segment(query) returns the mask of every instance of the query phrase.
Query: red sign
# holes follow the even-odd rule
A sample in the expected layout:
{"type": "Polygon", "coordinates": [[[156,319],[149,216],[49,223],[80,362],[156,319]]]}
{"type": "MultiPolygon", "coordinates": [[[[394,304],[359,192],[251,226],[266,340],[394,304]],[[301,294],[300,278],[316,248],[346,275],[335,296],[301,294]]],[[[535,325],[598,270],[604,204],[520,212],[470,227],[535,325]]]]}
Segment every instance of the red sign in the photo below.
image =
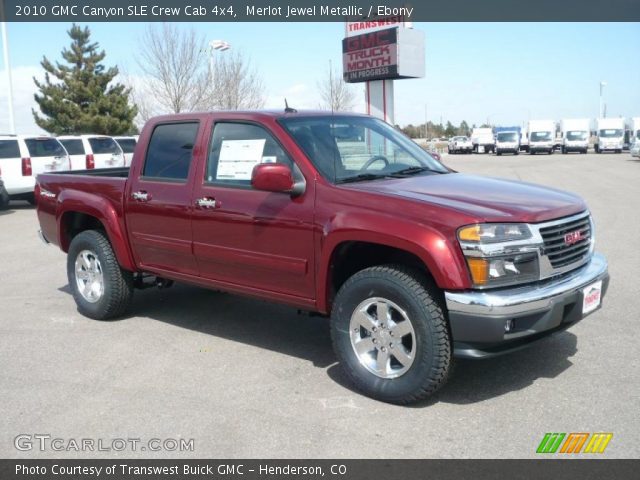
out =
{"type": "Polygon", "coordinates": [[[388,78],[397,78],[397,65],[398,61],[397,48],[397,28],[391,28],[352,37],[348,37],[343,40],[343,75],[346,82],[360,82],[370,80],[378,80],[388,78]]]}

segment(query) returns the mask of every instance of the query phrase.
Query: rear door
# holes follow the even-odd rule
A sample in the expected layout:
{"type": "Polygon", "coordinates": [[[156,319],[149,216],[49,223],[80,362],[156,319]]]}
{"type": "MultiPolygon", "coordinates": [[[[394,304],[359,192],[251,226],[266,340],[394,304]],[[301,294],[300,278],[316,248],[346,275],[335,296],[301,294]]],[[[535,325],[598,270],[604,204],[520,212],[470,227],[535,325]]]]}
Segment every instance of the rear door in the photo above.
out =
{"type": "Polygon", "coordinates": [[[93,156],[95,168],[113,168],[125,166],[124,156],[122,150],[113,138],[106,136],[91,136],[86,138],[89,145],[93,156]]]}
{"type": "Polygon", "coordinates": [[[192,119],[185,119],[178,122],[160,123],[153,125],[150,134],[141,140],[146,143],[145,155],[132,166],[125,195],[127,225],[130,241],[136,261],[146,269],[158,273],[167,272],[197,276],[198,270],[192,251],[192,213],[191,196],[193,185],[193,171],[200,155],[198,147],[202,129],[200,118],[196,116],[192,119]]]}
{"type": "Polygon", "coordinates": [[[86,169],[86,154],[83,143],[81,138],[59,138],[59,140],[68,152],[71,164],[71,170],[82,170],[86,169]]]}
{"type": "Polygon", "coordinates": [[[34,177],[41,173],[61,171],[67,171],[71,169],[69,157],[66,151],[62,145],[56,138],[50,137],[25,137],[24,142],[30,159],[32,171],[34,177]]]}

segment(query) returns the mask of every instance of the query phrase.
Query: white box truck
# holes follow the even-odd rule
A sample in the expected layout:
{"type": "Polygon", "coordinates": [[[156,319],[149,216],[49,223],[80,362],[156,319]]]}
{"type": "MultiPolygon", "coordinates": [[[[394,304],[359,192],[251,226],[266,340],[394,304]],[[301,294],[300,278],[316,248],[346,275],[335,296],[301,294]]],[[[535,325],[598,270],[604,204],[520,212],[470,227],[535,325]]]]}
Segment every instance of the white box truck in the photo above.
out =
{"type": "Polygon", "coordinates": [[[562,142],[562,153],[565,154],[571,152],[579,152],[585,154],[587,153],[589,145],[590,127],[590,119],[564,119],[560,122],[562,142]]]}
{"type": "Polygon", "coordinates": [[[493,128],[473,128],[472,132],[471,137],[473,148],[473,152],[477,153],[481,153],[494,152],[495,148],[495,144],[493,132],[493,128]]]}
{"type": "Polygon", "coordinates": [[[529,142],[529,154],[535,154],[539,152],[545,152],[549,154],[553,153],[555,143],[556,125],[555,121],[551,120],[532,120],[528,122],[529,142]]]}
{"type": "Polygon", "coordinates": [[[624,138],[624,120],[621,118],[599,118],[597,121],[595,150],[598,154],[607,151],[613,151],[616,153],[621,153],[623,148],[624,138]]]}

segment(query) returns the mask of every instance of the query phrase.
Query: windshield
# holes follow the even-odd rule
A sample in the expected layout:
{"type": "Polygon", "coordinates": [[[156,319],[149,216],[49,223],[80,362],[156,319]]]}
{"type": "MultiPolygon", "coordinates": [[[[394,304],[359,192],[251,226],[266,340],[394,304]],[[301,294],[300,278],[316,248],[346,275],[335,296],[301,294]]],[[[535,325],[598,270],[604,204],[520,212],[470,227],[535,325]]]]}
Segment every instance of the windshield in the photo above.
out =
{"type": "Polygon", "coordinates": [[[453,140],[459,142],[464,142],[468,141],[468,138],[465,136],[461,136],[457,137],[454,137],[453,140]]]}
{"type": "Polygon", "coordinates": [[[24,140],[31,157],[37,158],[38,157],[53,157],[66,156],[67,153],[58,140],[51,138],[29,138],[24,140]]]}
{"type": "Polygon", "coordinates": [[[293,117],[285,118],[279,121],[291,135],[326,179],[338,183],[346,181],[369,180],[397,175],[426,173],[430,171],[438,173],[448,173],[447,169],[414,142],[383,121],[371,117],[349,116],[315,116],[313,117],[293,117]]]}
{"type": "Polygon", "coordinates": [[[120,148],[117,144],[112,138],[108,137],[96,137],[92,138],[89,138],[88,141],[94,154],[117,154],[121,152],[120,148]]]}
{"type": "Polygon", "coordinates": [[[532,132],[530,136],[530,140],[535,142],[536,141],[551,141],[552,139],[552,133],[550,132],[532,132]]]}
{"type": "Polygon", "coordinates": [[[503,133],[498,133],[497,136],[497,140],[500,142],[517,142],[518,140],[518,136],[517,132],[505,132],[503,133]]]}
{"type": "Polygon", "coordinates": [[[587,140],[587,132],[585,131],[567,131],[566,134],[566,139],[572,141],[583,140],[587,140]]]}
{"type": "Polygon", "coordinates": [[[621,129],[601,129],[599,132],[599,136],[603,138],[612,138],[621,137],[623,134],[621,129]]]}

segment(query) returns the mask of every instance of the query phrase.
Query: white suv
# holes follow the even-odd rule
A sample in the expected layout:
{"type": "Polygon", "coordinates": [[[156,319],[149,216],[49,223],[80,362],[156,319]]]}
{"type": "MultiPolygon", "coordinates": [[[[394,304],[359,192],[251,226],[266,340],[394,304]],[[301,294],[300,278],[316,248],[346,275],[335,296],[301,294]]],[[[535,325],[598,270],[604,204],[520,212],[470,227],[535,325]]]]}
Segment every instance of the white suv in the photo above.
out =
{"type": "Polygon", "coordinates": [[[122,150],[115,140],[111,137],[103,135],[80,135],[78,136],[59,136],[58,139],[65,147],[69,152],[71,158],[72,170],[125,167],[125,158],[122,150]]]}
{"type": "Polygon", "coordinates": [[[71,167],[69,156],[62,144],[55,137],[32,135],[0,135],[0,168],[5,189],[11,199],[22,199],[34,203],[33,193],[35,185],[35,178],[38,173],[56,171],[68,171],[71,167]]]}
{"type": "Polygon", "coordinates": [[[471,141],[468,137],[464,136],[455,136],[449,140],[448,145],[448,153],[452,154],[459,153],[471,153],[473,149],[473,145],[471,141]]]}

